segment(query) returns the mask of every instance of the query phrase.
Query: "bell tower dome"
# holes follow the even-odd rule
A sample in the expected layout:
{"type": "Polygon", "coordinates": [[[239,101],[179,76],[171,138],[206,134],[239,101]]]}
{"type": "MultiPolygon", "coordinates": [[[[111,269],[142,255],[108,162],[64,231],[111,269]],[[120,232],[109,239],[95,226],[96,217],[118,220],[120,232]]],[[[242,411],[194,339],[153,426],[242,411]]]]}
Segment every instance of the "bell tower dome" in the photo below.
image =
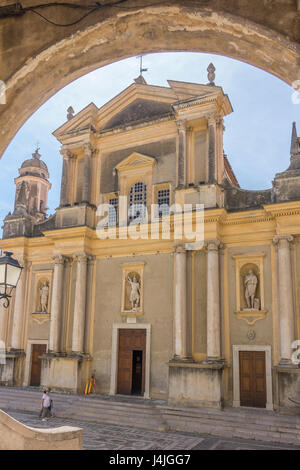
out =
{"type": "Polygon", "coordinates": [[[19,176],[14,180],[16,187],[14,209],[13,214],[9,213],[4,220],[3,234],[3,238],[9,238],[17,236],[32,235],[34,225],[45,220],[47,216],[47,210],[48,192],[51,188],[51,184],[48,179],[49,175],[47,165],[41,159],[38,148],[32,155],[32,158],[25,160],[19,169],[19,176]]]}
{"type": "Polygon", "coordinates": [[[16,188],[15,205],[14,212],[25,211],[25,213],[35,218],[37,222],[43,221],[46,217],[47,204],[48,198],[48,192],[51,187],[51,184],[48,180],[49,176],[47,165],[41,160],[41,156],[38,151],[40,149],[36,149],[36,151],[32,154],[32,158],[24,161],[19,170],[19,174],[20,176],[15,179],[16,188]]]}

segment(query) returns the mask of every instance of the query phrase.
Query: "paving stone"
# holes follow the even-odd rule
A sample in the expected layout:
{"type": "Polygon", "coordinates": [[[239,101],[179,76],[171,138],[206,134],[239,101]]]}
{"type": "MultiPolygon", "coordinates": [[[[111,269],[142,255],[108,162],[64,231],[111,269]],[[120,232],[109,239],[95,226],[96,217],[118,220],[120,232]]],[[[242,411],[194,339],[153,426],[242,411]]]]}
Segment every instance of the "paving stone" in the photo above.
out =
{"type": "Polygon", "coordinates": [[[299,450],[300,446],[249,440],[235,438],[235,439],[219,437],[174,431],[164,431],[142,430],[138,428],[123,426],[103,424],[99,423],[54,417],[45,422],[41,421],[37,413],[25,411],[4,410],[10,415],[24,424],[32,427],[45,428],[52,428],[66,425],[80,427],[83,429],[83,443],[84,449],[97,450],[272,450],[299,450]]]}

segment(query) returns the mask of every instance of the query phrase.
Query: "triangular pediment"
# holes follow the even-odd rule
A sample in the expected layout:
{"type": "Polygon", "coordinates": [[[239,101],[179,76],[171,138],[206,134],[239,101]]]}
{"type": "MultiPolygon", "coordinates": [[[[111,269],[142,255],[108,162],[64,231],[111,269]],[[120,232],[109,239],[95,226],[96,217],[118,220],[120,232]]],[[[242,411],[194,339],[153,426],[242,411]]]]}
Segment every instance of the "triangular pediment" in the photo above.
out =
{"type": "Polygon", "coordinates": [[[98,107],[93,103],[91,103],[79,112],[52,133],[60,141],[63,136],[67,134],[85,129],[89,127],[93,124],[98,112],[98,107]]]}
{"type": "Polygon", "coordinates": [[[119,127],[141,119],[145,119],[164,114],[171,110],[170,105],[178,99],[170,87],[166,87],[154,86],[145,84],[135,83],[127,88],[99,109],[96,126],[97,130],[106,130],[112,128],[119,127]]]}
{"type": "Polygon", "coordinates": [[[153,166],[156,162],[155,158],[144,155],[137,152],[134,152],[131,154],[119,163],[115,168],[119,171],[129,170],[148,166],[153,166]]]}
{"type": "MultiPolygon", "coordinates": [[[[52,133],[61,143],[75,133],[86,133],[92,128],[97,131],[104,132],[139,122],[145,121],[149,121],[175,112],[173,105],[177,105],[183,101],[191,101],[188,106],[192,106],[192,100],[201,98],[212,97],[222,96],[229,102],[221,87],[169,80],[167,87],[150,85],[144,83],[136,82],[132,84],[116,96],[99,108],[93,103],[91,103],[52,133]]],[[[228,110],[232,109],[229,103],[228,110]]]]}
{"type": "Polygon", "coordinates": [[[140,98],[136,98],[133,102],[130,103],[118,113],[112,116],[110,120],[100,129],[105,130],[116,128],[118,128],[142,121],[152,120],[171,113],[171,103],[167,103],[159,101],[140,98]]]}

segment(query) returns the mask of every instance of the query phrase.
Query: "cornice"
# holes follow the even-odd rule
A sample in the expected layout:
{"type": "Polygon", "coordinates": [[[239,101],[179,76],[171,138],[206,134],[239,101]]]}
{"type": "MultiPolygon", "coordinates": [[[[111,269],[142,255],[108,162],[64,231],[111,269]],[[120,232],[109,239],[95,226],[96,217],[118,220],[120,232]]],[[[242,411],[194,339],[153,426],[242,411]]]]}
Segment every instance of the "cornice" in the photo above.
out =
{"type": "Polygon", "coordinates": [[[59,240],[69,238],[76,238],[80,237],[94,239],[92,238],[97,238],[96,234],[96,230],[91,228],[87,226],[80,226],[78,227],[68,227],[51,230],[46,231],[42,232],[45,238],[52,241],[57,240],[59,240]]]}
{"type": "Polygon", "coordinates": [[[263,206],[265,212],[273,217],[291,216],[300,214],[300,201],[288,201],[288,202],[266,205],[263,206]]]}
{"type": "Polygon", "coordinates": [[[125,125],[108,129],[98,130],[97,133],[98,136],[107,135],[111,135],[120,133],[145,127],[149,127],[161,123],[175,120],[175,116],[171,113],[167,113],[156,118],[151,118],[143,120],[134,121],[125,125]]]}

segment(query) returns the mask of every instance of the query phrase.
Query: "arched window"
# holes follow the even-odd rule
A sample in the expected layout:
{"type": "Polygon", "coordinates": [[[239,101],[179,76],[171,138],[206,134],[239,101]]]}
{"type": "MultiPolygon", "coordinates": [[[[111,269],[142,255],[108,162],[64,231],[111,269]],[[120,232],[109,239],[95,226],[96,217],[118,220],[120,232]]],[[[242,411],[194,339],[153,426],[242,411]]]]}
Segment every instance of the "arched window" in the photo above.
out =
{"type": "Polygon", "coordinates": [[[132,185],[129,192],[129,222],[136,219],[143,220],[146,216],[147,192],[147,188],[144,183],[139,181],[132,185]]]}

